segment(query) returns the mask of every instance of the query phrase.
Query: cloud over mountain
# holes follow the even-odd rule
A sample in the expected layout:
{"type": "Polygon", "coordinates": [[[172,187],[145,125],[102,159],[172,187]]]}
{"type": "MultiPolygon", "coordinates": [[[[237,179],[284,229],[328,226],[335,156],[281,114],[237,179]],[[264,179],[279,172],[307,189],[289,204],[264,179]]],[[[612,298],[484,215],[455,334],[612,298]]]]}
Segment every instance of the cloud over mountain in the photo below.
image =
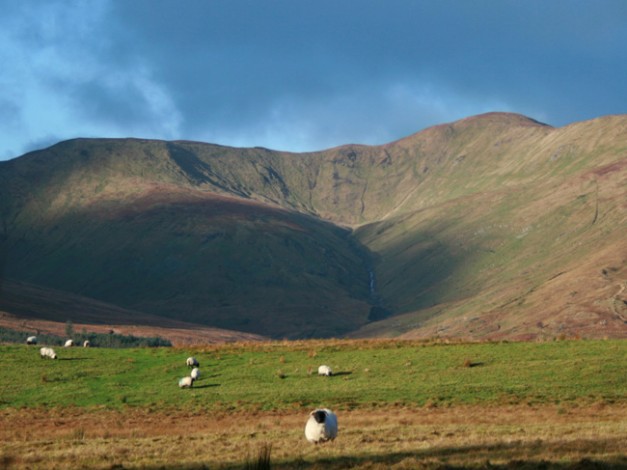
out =
{"type": "Polygon", "coordinates": [[[27,0],[20,2],[2,2],[3,14],[0,20],[0,135],[0,158],[8,159],[52,141],[81,136],[133,137],[198,140],[238,146],[262,146],[290,151],[318,150],[346,143],[381,144],[433,124],[493,110],[520,112],[557,126],[602,115],[623,113],[627,87],[623,78],[627,73],[626,31],[627,7],[622,1],[525,3],[501,0],[470,4],[462,1],[362,1],[357,8],[352,2],[323,0],[314,4],[281,0],[266,4],[247,0],[166,2],[97,0],[92,2],[27,0]]]}

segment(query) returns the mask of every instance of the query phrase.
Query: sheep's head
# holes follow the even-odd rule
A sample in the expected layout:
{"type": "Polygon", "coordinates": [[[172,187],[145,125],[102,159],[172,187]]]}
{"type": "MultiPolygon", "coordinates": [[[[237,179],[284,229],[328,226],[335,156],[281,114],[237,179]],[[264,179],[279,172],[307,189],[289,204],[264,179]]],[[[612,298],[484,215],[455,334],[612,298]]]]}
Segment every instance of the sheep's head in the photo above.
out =
{"type": "Polygon", "coordinates": [[[320,410],[316,410],[311,413],[317,423],[324,423],[326,419],[326,414],[324,411],[320,410]]]}

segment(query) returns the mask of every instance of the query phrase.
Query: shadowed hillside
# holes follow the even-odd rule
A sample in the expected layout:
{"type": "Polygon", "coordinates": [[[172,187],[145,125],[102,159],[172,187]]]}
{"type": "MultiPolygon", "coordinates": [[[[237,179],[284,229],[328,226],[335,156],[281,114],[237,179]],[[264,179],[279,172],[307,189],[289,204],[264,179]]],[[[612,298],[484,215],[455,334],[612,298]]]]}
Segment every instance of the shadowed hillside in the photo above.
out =
{"type": "Polygon", "coordinates": [[[434,127],[384,146],[349,145],[314,153],[293,154],[260,148],[241,149],[191,142],[167,142],[130,139],[77,139],[0,164],[1,254],[6,278],[78,294],[146,314],[279,337],[358,335],[455,336],[524,338],[560,335],[627,336],[627,240],[624,235],[627,224],[627,116],[612,116],[555,129],[519,115],[492,113],[434,127]]]}

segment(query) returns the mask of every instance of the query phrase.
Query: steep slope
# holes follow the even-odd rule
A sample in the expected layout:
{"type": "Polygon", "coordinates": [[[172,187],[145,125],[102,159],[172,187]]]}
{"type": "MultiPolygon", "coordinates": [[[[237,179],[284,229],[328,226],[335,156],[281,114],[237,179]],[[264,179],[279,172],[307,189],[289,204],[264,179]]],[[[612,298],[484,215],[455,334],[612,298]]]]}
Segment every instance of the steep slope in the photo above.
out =
{"type": "Polygon", "coordinates": [[[447,171],[448,181],[441,180],[437,186],[446,194],[454,194],[456,186],[472,184],[483,187],[481,191],[459,196],[421,209],[401,213],[358,229],[357,238],[381,257],[377,267],[380,293],[392,311],[409,313],[366,328],[356,335],[403,334],[409,337],[460,336],[502,338],[554,337],[560,335],[612,336],[627,337],[627,297],[623,291],[627,282],[627,184],[627,118],[609,117],[546,132],[544,137],[481,148],[482,154],[467,149],[465,160],[494,161],[493,167],[465,170],[473,178],[455,177],[455,172],[447,171]],[[504,180],[500,185],[489,181],[496,175],[504,180]]]}
{"type": "Polygon", "coordinates": [[[366,253],[350,239],[350,232],[307,215],[192,187],[197,183],[170,156],[167,143],[128,141],[72,141],[9,163],[14,167],[4,187],[18,195],[4,199],[5,277],[75,293],[137,311],[203,324],[282,337],[340,335],[366,322],[370,310],[366,253]]]}
{"type": "Polygon", "coordinates": [[[320,152],[294,154],[259,148],[239,149],[192,142],[166,142],[141,140],[79,139],[0,164],[0,215],[5,277],[81,294],[143,313],[281,337],[356,335],[459,336],[524,338],[565,334],[626,336],[625,296],[627,246],[626,242],[627,116],[611,116],[556,129],[516,114],[490,113],[434,127],[383,146],[348,145],[320,152]]]}

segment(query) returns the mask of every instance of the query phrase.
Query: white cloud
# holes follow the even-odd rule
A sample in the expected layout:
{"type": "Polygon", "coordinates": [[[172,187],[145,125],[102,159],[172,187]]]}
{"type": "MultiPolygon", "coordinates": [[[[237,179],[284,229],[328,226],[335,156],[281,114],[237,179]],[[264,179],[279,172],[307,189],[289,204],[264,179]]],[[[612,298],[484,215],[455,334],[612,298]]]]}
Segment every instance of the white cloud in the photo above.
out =
{"type": "Polygon", "coordinates": [[[168,91],[155,77],[149,65],[136,60],[131,67],[116,65],[108,38],[108,1],[84,2],[38,2],[36,15],[26,7],[27,2],[0,21],[0,63],[5,64],[0,70],[0,102],[4,111],[0,113],[0,158],[13,157],[33,148],[34,142],[48,142],[52,135],[62,139],[80,136],[136,136],[162,138],[177,138],[180,133],[181,115],[168,91]],[[127,109],[132,111],[132,117],[124,114],[127,109]]]}
{"type": "Polygon", "coordinates": [[[364,84],[343,92],[312,98],[302,95],[279,97],[272,106],[260,113],[254,122],[247,122],[240,127],[214,127],[211,133],[206,132],[195,138],[202,140],[241,147],[262,146],[280,150],[305,151],[314,151],[350,143],[375,145],[382,144],[407,136],[435,124],[452,121],[476,114],[492,111],[512,111],[512,107],[503,100],[492,98],[487,99],[463,94],[451,89],[435,86],[430,81],[400,82],[389,84],[384,82],[364,84]]]}

